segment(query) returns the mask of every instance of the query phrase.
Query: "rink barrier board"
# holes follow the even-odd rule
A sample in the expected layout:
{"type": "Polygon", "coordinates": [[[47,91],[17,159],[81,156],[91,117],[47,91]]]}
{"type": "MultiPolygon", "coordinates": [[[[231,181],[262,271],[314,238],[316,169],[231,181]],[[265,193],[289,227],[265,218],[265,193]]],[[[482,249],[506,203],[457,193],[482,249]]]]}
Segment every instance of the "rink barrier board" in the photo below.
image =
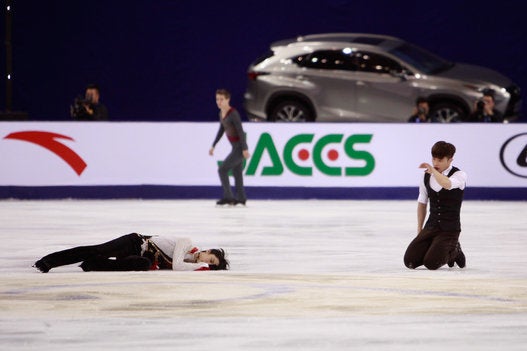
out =
{"type": "MultiPolygon", "coordinates": [[[[50,186],[36,187],[4,186],[0,187],[0,199],[46,200],[53,199],[184,199],[219,199],[221,194],[221,188],[216,186],[174,186],[139,185],[135,186],[50,186]]],[[[246,192],[249,200],[254,199],[275,199],[279,200],[294,199],[377,200],[417,200],[418,187],[327,188],[323,187],[246,187],[246,192]]],[[[494,200],[527,201],[527,188],[501,188],[467,187],[464,196],[465,200],[494,200]]]]}
{"type": "MultiPolygon", "coordinates": [[[[431,162],[430,148],[436,140],[446,140],[457,146],[453,164],[468,174],[466,199],[527,200],[527,124],[429,124],[308,123],[298,124],[245,123],[244,127],[251,156],[244,165],[244,180],[249,199],[416,199],[418,184],[423,180],[423,170],[417,167],[423,162],[431,162]]],[[[182,122],[160,123],[129,123],[100,122],[88,123],[62,122],[2,122],[0,126],[0,198],[41,199],[75,198],[100,199],[146,198],[151,199],[174,199],[219,198],[221,194],[217,168],[231,149],[225,137],[218,144],[212,158],[207,152],[218,129],[218,123],[190,123],[182,122]]]]}

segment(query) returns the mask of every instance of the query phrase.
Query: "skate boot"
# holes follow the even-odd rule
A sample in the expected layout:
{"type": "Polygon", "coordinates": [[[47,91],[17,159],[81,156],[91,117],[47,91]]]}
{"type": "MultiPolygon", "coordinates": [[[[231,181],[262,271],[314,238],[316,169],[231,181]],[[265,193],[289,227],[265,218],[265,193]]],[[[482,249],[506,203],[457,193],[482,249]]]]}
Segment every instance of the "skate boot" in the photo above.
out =
{"type": "Polygon", "coordinates": [[[222,198],[215,203],[220,206],[227,205],[235,205],[235,202],[237,202],[233,199],[228,199],[222,198]]]}

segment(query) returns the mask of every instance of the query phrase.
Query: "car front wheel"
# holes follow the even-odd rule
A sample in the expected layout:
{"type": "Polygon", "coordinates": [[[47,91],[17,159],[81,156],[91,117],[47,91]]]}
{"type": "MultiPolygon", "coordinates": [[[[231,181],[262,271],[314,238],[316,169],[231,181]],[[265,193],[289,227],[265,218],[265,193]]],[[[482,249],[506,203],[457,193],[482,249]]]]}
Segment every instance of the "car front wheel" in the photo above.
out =
{"type": "Polygon", "coordinates": [[[442,103],[436,105],[432,107],[430,114],[435,121],[443,123],[450,123],[461,122],[466,118],[466,114],[463,109],[456,105],[451,103],[442,103]]]}
{"type": "Polygon", "coordinates": [[[269,121],[276,122],[307,122],[314,121],[314,117],[306,105],[302,103],[295,101],[285,101],[278,104],[271,112],[269,117],[269,121]]]}

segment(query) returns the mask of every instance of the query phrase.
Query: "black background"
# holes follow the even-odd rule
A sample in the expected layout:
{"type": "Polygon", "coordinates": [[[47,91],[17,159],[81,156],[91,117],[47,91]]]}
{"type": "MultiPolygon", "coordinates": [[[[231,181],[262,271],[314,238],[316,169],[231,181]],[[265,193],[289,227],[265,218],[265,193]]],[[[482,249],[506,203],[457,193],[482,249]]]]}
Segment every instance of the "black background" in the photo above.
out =
{"type": "MultiPolygon", "coordinates": [[[[326,32],[360,32],[394,35],[421,46],[449,60],[487,66],[508,76],[521,86],[524,102],[527,83],[525,51],[526,15],[520,8],[521,1],[494,2],[462,1],[353,1],[339,0],[317,1],[232,1],[184,1],[150,0],[114,1],[108,0],[76,1],[13,1],[13,109],[27,111],[31,120],[69,120],[69,106],[77,95],[82,94],[87,83],[97,83],[101,88],[101,99],[108,107],[111,121],[213,121],[218,117],[213,94],[217,88],[223,87],[233,91],[232,104],[241,110],[246,81],[247,66],[268,49],[270,42],[299,35],[326,32]]],[[[0,110],[5,109],[5,83],[0,88],[0,110]]],[[[5,48],[2,44],[0,72],[5,76],[5,48]]],[[[1,25],[1,34],[4,39],[5,25],[1,25]]],[[[2,22],[6,12],[2,9],[2,22]]]]}

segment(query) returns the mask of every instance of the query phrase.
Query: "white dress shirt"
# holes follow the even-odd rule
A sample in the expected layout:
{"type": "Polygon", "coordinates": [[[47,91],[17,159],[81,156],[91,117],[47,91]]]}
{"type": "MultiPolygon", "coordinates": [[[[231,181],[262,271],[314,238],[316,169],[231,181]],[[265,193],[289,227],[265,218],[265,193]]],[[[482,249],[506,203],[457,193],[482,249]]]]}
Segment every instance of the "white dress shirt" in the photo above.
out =
{"type": "MultiPolygon", "coordinates": [[[[449,177],[451,184],[450,190],[458,188],[462,190],[465,188],[466,184],[467,174],[462,170],[457,171],[449,177]]],[[[424,176],[419,187],[418,203],[428,204],[428,192],[424,182],[424,176]]],[[[442,189],[441,185],[440,185],[432,174],[430,177],[430,186],[433,191],[438,192],[442,189]]],[[[449,168],[442,172],[443,175],[447,176],[453,167],[451,165],[449,168]]]]}

